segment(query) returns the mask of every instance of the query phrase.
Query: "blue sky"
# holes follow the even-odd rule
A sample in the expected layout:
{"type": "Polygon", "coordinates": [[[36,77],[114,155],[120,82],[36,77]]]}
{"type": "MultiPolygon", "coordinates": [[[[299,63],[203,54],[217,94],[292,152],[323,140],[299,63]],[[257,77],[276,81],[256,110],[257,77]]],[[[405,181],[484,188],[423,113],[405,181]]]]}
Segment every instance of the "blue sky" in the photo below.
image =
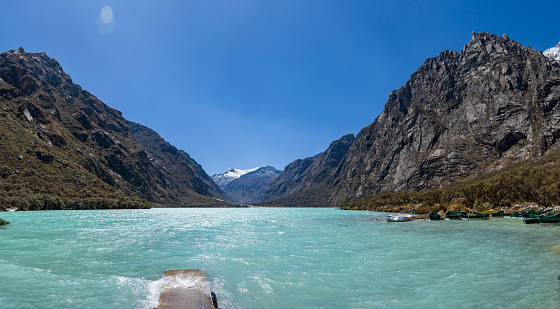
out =
{"type": "Polygon", "coordinates": [[[356,134],[379,115],[390,92],[399,88],[424,61],[447,49],[460,51],[471,38],[471,31],[486,31],[500,35],[506,33],[512,39],[542,51],[557,44],[560,39],[560,28],[557,23],[560,3],[550,1],[346,1],[312,0],[252,1],[140,1],[62,1],[25,0],[3,2],[0,14],[0,52],[23,47],[29,52],[44,52],[58,60],[74,81],[112,107],[122,111],[124,117],[152,128],[173,145],[188,152],[210,175],[230,167],[243,168],[271,165],[279,169],[296,159],[312,156],[326,149],[331,142],[348,133],[356,134]]]}

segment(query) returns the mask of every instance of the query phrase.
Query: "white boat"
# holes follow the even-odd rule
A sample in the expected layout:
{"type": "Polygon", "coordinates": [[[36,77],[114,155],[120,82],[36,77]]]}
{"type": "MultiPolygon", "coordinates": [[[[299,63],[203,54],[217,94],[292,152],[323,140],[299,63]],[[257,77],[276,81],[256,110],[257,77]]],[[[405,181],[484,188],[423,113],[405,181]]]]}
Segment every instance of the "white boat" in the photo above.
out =
{"type": "Polygon", "coordinates": [[[403,222],[410,221],[413,219],[411,214],[395,214],[393,215],[387,215],[386,219],[388,223],[389,222],[403,222]]]}
{"type": "Polygon", "coordinates": [[[16,211],[19,209],[16,207],[13,207],[6,209],[6,211],[10,211],[11,212],[16,211]]]}

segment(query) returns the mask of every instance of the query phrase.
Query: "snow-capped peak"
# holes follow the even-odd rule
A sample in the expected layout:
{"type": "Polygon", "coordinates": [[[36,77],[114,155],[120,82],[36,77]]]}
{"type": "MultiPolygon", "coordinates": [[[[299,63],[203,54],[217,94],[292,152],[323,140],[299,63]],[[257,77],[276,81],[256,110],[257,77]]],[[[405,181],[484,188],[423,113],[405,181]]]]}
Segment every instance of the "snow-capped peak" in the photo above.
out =
{"type": "Polygon", "coordinates": [[[556,47],[553,47],[546,50],[542,53],[547,57],[556,60],[560,65],[560,42],[559,42],[556,47]]]}
{"type": "Polygon", "coordinates": [[[246,174],[257,170],[260,167],[255,167],[257,168],[249,169],[244,169],[246,170],[233,168],[228,169],[225,173],[218,173],[211,176],[212,180],[221,188],[225,187],[228,183],[236,179],[237,179],[246,174]]]}

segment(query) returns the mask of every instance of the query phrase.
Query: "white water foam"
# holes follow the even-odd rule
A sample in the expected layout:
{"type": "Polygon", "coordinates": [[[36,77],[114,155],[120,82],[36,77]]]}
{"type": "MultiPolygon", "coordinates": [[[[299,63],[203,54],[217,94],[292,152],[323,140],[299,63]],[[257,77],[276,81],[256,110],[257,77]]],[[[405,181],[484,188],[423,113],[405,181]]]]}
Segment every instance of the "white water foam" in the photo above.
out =
{"type": "Polygon", "coordinates": [[[209,282],[199,277],[195,277],[184,274],[180,274],[173,276],[165,276],[158,280],[154,281],[132,278],[115,276],[124,283],[131,284],[131,281],[137,281],[144,285],[144,289],[147,293],[146,298],[142,303],[142,308],[153,308],[157,307],[159,295],[164,289],[179,288],[195,289],[204,291],[206,295],[210,296],[210,289],[209,282]]]}

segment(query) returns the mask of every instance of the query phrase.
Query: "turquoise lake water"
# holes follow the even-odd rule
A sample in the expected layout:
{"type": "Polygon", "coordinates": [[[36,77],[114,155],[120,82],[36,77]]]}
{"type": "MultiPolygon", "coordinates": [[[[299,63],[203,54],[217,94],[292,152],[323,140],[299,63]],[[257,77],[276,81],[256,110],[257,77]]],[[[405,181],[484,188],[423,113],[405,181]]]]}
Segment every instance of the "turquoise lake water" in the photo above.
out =
{"type": "Polygon", "coordinates": [[[0,213],[0,217],[12,223],[0,230],[0,308],[154,308],[163,285],[162,274],[169,269],[201,268],[206,272],[221,308],[540,308],[560,308],[560,228],[553,225],[526,225],[519,219],[493,219],[486,221],[418,221],[402,223],[389,223],[379,220],[386,215],[378,213],[309,208],[270,209],[266,208],[220,209],[183,209],[15,212],[0,213]]]}

